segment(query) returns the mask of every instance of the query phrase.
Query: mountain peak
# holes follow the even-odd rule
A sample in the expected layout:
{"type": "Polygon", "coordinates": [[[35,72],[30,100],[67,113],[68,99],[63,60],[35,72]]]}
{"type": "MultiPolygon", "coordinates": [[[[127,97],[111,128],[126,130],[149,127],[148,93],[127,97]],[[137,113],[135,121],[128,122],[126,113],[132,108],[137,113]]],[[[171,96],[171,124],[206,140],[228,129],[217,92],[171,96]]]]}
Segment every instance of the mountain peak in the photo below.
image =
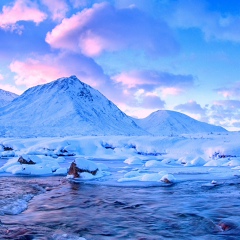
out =
{"type": "Polygon", "coordinates": [[[2,109],[0,121],[0,128],[2,135],[15,136],[53,136],[82,135],[144,135],[148,134],[134,123],[130,117],[123,113],[120,109],[97,90],[82,82],[75,76],[71,76],[58,79],[49,83],[30,88],[26,91],[12,103],[2,109]]]}
{"type": "Polygon", "coordinates": [[[58,79],[52,82],[70,83],[78,82],[82,83],[84,82],[82,82],[74,75],[73,75],[69,77],[63,77],[58,79]]]}
{"type": "Polygon", "coordinates": [[[147,117],[143,119],[138,119],[134,120],[141,128],[145,130],[154,135],[171,135],[186,134],[192,133],[215,132],[222,132],[227,130],[224,128],[206,123],[198,121],[184,114],[175,111],[167,110],[159,110],[152,113],[147,117]]]}

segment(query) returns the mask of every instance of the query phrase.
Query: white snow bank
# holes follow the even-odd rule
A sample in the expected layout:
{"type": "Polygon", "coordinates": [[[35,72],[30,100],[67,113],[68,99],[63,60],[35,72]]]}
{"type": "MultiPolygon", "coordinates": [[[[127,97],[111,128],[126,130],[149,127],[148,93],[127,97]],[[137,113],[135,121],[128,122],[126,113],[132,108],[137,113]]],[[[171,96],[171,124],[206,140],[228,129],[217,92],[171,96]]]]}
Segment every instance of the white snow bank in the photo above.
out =
{"type": "Polygon", "coordinates": [[[168,183],[174,183],[176,181],[175,177],[171,174],[167,174],[165,175],[161,178],[162,183],[163,182],[168,183]]]}
{"type": "Polygon", "coordinates": [[[229,158],[228,161],[224,164],[221,166],[229,166],[233,167],[240,166],[240,159],[238,158],[234,158],[236,159],[233,159],[229,161],[229,158]]]}
{"type": "Polygon", "coordinates": [[[186,161],[186,162],[184,166],[186,167],[189,166],[204,166],[202,165],[206,164],[206,160],[201,157],[195,157],[195,158],[189,161],[184,160],[186,161]]]}
{"type": "Polygon", "coordinates": [[[168,174],[164,171],[159,172],[155,173],[142,173],[139,171],[131,171],[127,173],[126,173],[123,178],[118,179],[118,182],[125,182],[134,181],[151,182],[159,182],[172,183],[176,181],[175,177],[171,174],[168,174]]]}
{"type": "Polygon", "coordinates": [[[87,136],[55,138],[33,138],[23,139],[1,138],[0,141],[0,145],[9,146],[10,151],[3,151],[9,153],[9,155],[19,156],[23,154],[32,155],[46,155],[56,157],[60,155],[72,155],[93,158],[120,159],[127,159],[133,157],[139,157],[142,161],[144,156],[147,160],[174,159],[179,159],[183,164],[192,160],[197,157],[201,157],[207,161],[220,156],[240,156],[240,133],[222,133],[221,135],[215,134],[207,135],[209,134],[188,135],[171,137],[135,136],[87,136]]]}
{"type": "Polygon", "coordinates": [[[124,163],[131,165],[142,165],[143,163],[141,159],[139,157],[133,156],[134,157],[130,157],[125,160],[124,163]]]}
{"type": "Polygon", "coordinates": [[[57,160],[48,156],[43,156],[27,155],[23,155],[24,159],[28,160],[32,160],[35,164],[22,164],[18,161],[19,157],[15,157],[11,159],[8,160],[0,169],[1,172],[5,172],[13,174],[34,175],[49,175],[54,174],[65,175],[67,171],[67,169],[65,168],[61,168],[57,160]]]}
{"type": "Polygon", "coordinates": [[[158,168],[162,166],[163,165],[162,162],[155,160],[150,160],[145,163],[145,167],[150,168],[158,168]]]}
{"type": "MultiPolygon", "coordinates": [[[[221,135],[215,134],[204,134],[167,137],[139,136],[97,136],[50,138],[36,138],[20,139],[0,138],[0,146],[8,146],[9,151],[3,151],[13,154],[15,157],[7,161],[5,165],[0,168],[0,172],[7,172],[17,174],[32,174],[36,175],[53,174],[66,174],[69,161],[76,158],[93,160],[91,164],[82,162],[77,163],[82,167],[98,168],[99,172],[93,177],[104,176],[107,171],[111,173],[110,181],[148,181],[160,181],[163,176],[167,174],[173,174],[180,181],[188,175],[195,176],[199,174],[196,178],[205,177],[214,174],[218,177],[223,169],[227,172],[224,176],[231,176],[239,174],[240,164],[240,133],[222,133],[221,135]],[[26,166],[17,162],[18,156],[24,156],[24,154],[32,159],[37,164],[26,166]],[[214,169],[218,168],[218,171],[210,171],[209,168],[214,169]],[[64,154],[69,154],[75,156],[69,157],[64,154]],[[160,169],[166,172],[159,174],[160,169]],[[56,154],[64,155],[63,157],[56,154]]],[[[86,179],[94,178],[90,175],[84,172],[83,177],[86,179]]],[[[101,183],[107,178],[102,178],[101,183]]]]}

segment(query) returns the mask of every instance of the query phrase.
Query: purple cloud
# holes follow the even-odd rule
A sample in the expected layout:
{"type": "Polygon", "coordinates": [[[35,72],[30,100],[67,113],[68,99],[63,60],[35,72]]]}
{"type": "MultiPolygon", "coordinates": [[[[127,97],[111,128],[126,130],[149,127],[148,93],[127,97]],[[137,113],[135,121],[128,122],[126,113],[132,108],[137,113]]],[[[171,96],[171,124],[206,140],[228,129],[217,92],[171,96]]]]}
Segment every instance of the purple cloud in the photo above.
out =
{"type": "Polygon", "coordinates": [[[105,82],[108,78],[103,72],[102,68],[97,64],[96,64],[94,60],[83,55],[79,55],[66,53],[61,53],[57,54],[48,54],[41,56],[36,56],[33,58],[29,58],[23,61],[14,60],[10,65],[10,70],[16,74],[15,81],[17,85],[24,85],[27,87],[29,87],[48,82],[64,76],[76,75],[79,79],[93,86],[98,86],[105,82]]]}
{"type": "Polygon", "coordinates": [[[27,88],[37,85],[46,83],[54,80],[61,77],[67,77],[71,75],[75,75],[82,81],[97,89],[116,104],[126,101],[126,97],[130,99],[133,96],[124,93],[124,89],[120,85],[113,82],[108,75],[104,74],[103,70],[94,60],[90,58],[80,54],[69,53],[65,53],[51,54],[40,55],[36,55],[32,58],[28,58],[22,61],[17,60],[12,61],[9,67],[12,72],[15,73],[14,79],[16,85],[24,86],[27,88]]]}
{"type": "Polygon", "coordinates": [[[17,0],[12,4],[7,6],[3,6],[2,11],[2,13],[0,13],[0,28],[1,28],[7,31],[16,32],[19,34],[21,34],[24,28],[23,25],[17,24],[18,22],[23,21],[31,21],[35,23],[36,24],[38,24],[43,21],[47,18],[47,15],[38,9],[38,7],[36,3],[29,0],[17,0]]]}
{"type": "Polygon", "coordinates": [[[236,82],[229,87],[224,87],[215,89],[218,93],[219,94],[226,98],[230,98],[232,97],[239,98],[240,86],[240,82],[236,82]]]}
{"type": "Polygon", "coordinates": [[[151,91],[158,88],[162,88],[165,92],[166,95],[174,95],[179,93],[191,87],[193,87],[194,83],[194,77],[191,75],[177,75],[165,72],[148,70],[133,70],[129,72],[123,72],[113,77],[113,78],[116,82],[120,83],[126,87],[131,89],[131,88],[135,89],[140,88],[142,88],[147,91],[151,91]]]}
{"type": "Polygon", "coordinates": [[[44,5],[46,5],[51,14],[52,19],[55,21],[59,21],[65,18],[67,11],[68,13],[69,7],[67,3],[66,0],[50,0],[52,1],[46,0],[41,0],[44,5]]]}
{"type": "Polygon", "coordinates": [[[217,125],[221,125],[229,128],[236,127],[240,122],[240,101],[238,100],[221,100],[219,101],[215,101],[208,111],[209,118],[210,118],[212,123],[217,125]]]}
{"type": "Polygon", "coordinates": [[[176,52],[178,48],[170,29],[165,22],[151,18],[136,8],[132,7],[121,9],[116,9],[111,5],[105,2],[98,4],[94,4],[92,8],[86,9],[73,15],[72,17],[63,19],[63,21],[50,32],[49,31],[46,37],[46,42],[50,44],[53,48],[63,49],[84,54],[92,57],[97,56],[103,52],[108,51],[112,52],[130,48],[135,49],[142,50],[155,56],[172,54],[176,52]]]}
{"type": "Polygon", "coordinates": [[[141,105],[142,108],[153,109],[163,109],[165,105],[165,101],[161,100],[158,96],[145,95],[143,99],[141,105]]]}
{"type": "Polygon", "coordinates": [[[180,104],[174,107],[174,110],[190,113],[195,114],[205,115],[206,113],[206,109],[202,108],[200,104],[199,104],[195,101],[192,100],[188,102],[183,104],[180,104]]]}

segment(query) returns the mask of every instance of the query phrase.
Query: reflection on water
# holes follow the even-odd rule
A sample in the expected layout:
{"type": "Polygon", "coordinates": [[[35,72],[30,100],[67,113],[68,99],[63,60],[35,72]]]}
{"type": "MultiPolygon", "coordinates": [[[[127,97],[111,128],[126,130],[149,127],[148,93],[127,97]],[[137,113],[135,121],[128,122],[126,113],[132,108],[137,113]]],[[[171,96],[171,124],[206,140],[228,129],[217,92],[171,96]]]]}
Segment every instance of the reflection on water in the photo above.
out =
{"type": "MultiPolygon", "coordinates": [[[[131,188],[90,185],[82,183],[70,183],[58,178],[50,178],[32,179],[21,179],[26,186],[30,186],[34,181],[46,191],[31,193],[36,195],[29,203],[28,209],[19,215],[5,215],[0,217],[2,223],[0,229],[0,239],[79,239],[76,237],[83,237],[88,240],[129,239],[147,240],[160,239],[237,239],[240,235],[239,225],[240,215],[240,203],[239,184],[224,184],[218,187],[210,188],[202,187],[203,182],[183,182],[172,186],[166,187],[131,188]],[[223,229],[225,225],[229,228],[223,229]]],[[[15,188],[15,194],[21,191],[21,184],[17,185],[16,182],[20,182],[19,178],[0,178],[0,183],[1,191],[4,191],[4,182],[15,188]]]]}

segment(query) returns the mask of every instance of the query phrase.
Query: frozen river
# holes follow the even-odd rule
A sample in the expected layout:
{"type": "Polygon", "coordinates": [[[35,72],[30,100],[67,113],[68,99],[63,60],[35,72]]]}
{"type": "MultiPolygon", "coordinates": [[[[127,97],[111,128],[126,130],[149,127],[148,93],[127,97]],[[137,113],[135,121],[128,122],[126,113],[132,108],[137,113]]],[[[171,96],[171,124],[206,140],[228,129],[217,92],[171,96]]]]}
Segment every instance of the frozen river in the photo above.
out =
{"type": "Polygon", "coordinates": [[[88,240],[129,239],[137,240],[170,239],[202,239],[211,240],[240,239],[240,183],[238,179],[225,181],[219,186],[209,186],[208,181],[200,180],[183,181],[172,185],[161,186],[135,187],[111,186],[81,183],[73,183],[66,181],[64,177],[48,177],[34,178],[1,176],[0,181],[0,218],[1,222],[0,231],[0,239],[79,239],[84,238],[88,240]]]}

